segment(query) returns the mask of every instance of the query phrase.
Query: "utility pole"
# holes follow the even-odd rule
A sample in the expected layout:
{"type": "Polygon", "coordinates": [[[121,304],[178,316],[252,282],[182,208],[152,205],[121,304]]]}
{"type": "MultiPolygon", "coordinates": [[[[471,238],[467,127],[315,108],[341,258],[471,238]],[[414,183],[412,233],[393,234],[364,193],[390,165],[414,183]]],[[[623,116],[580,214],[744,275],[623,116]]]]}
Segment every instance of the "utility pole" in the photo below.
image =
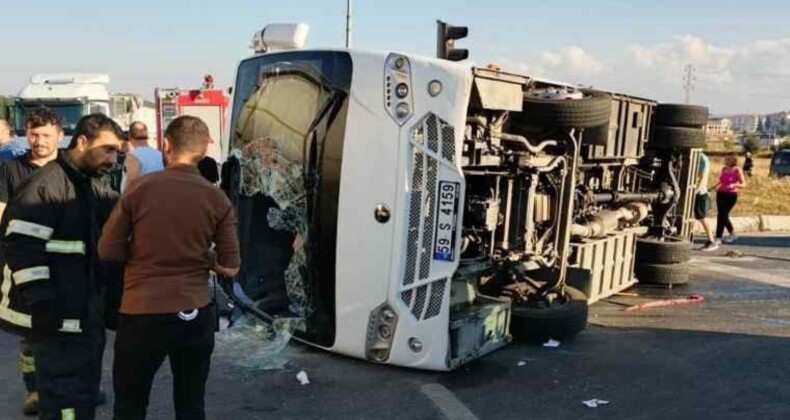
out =
{"type": "Polygon", "coordinates": [[[351,42],[352,20],[352,0],[347,0],[346,28],[345,37],[345,48],[351,48],[351,42]]]}
{"type": "Polygon", "coordinates": [[[685,91],[685,103],[690,105],[690,94],[693,89],[694,91],[696,80],[696,70],[694,66],[688,63],[685,68],[685,73],[683,79],[684,82],[683,87],[685,91]]]}

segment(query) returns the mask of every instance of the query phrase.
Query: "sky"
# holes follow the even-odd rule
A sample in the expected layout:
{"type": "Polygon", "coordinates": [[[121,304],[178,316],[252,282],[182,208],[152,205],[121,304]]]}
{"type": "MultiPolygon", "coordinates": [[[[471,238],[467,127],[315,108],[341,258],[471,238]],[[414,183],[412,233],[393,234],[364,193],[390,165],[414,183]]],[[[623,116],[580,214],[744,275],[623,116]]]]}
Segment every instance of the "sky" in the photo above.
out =
{"type": "MultiPolygon", "coordinates": [[[[689,63],[696,68],[696,83],[690,101],[710,107],[713,114],[764,113],[790,109],[790,2],[783,0],[660,0],[475,0],[353,0],[353,48],[434,55],[437,19],[469,27],[469,37],[458,43],[470,50],[470,59],[479,66],[494,62],[504,69],[554,80],[575,82],[666,102],[684,102],[683,71],[689,63]]],[[[0,23],[3,35],[0,44],[0,94],[17,94],[32,74],[56,72],[94,72],[110,74],[112,92],[138,93],[150,99],[156,87],[197,87],[206,73],[213,74],[217,85],[230,86],[237,62],[250,54],[250,40],[254,32],[273,22],[304,22],[311,26],[307,47],[343,47],[346,0],[136,0],[132,1],[64,0],[0,0],[0,23]]]]}

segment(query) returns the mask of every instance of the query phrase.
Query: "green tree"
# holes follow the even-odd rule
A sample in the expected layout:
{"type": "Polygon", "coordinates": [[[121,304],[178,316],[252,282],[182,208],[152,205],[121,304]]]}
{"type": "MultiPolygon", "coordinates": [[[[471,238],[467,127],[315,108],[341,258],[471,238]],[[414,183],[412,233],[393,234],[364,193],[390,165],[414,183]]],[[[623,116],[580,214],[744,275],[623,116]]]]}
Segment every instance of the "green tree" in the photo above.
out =
{"type": "Polygon", "coordinates": [[[750,135],[744,140],[743,145],[743,150],[746,152],[755,153],[759,152],[761,147],[759,137],[755,135],[750,135]]]}

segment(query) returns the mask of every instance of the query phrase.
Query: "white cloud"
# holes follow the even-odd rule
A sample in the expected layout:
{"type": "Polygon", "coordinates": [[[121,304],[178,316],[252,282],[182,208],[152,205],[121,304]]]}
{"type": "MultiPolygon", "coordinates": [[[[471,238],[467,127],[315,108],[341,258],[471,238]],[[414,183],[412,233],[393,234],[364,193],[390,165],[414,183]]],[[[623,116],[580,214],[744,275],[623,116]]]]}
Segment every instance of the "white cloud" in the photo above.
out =
{"type": "Polygon", "coordinates": [[[578,46],[569,46],[554,52],[543,52],[529,64],[508,59],[497,60],[504,68],[542,78],[583,82],[593,78],[598,78],[609,72],[609,68],[597,57],[578,46]]]}
{"type": "Polygon", "coordinates": [[[628,68],[635,64],[640,71],[645,71],[659,77],[666,82],[675,82],[682,80],[686,65],[691,64],[695,66],[698,80],[708,82],[718,86],[732,82],[730,68],[735,52],[732,48],[721,48],[714,46],[695,36],[688,35],[674,37],[670,42],[653,46],[632,45],[627,50],[622,64],[628,68]]]}
{"type": "Polygon", "coordinates": [[[717,45],[695,35],[679,35],[665,42],[651,45],[634,44],[606,59],[602,59],[594,52],[575,46],[545,52],[519,60],[499,60],[504,67],[538,77],[589,84],[617,91],[654,98],[663,102],[678,102],[684,98],[683,79],[685,67],[690,64],[696,68],[695,89],[692,93],[692,102],[709,105],[713,111],[723,113],[750,112],[765,112],[788,108],[790,104],[790,38],[768,39],[732,45],[717,45]]]}
{"type": "Polygon", "coordinates": [[[762,85],[778,82],[785,92],[790,91],[790,38],[782,38],[784,39],[766,40],[758,41],[751,44],[739,47],[736,51],[736,58],[733,63],[732,67],[735,74],[749,82],[757,82],[762,85]]]}
{"type": "Polygon", "coordinates": [[[599,76],[607,71],[606,66],[597,58],[592,54],[577,46],[572,46],[561,49],[559,53],[544,53],[542,56],[542,63],[543,69],[557,71],[565,71],[571,74],[582,76],[599,76]]]}

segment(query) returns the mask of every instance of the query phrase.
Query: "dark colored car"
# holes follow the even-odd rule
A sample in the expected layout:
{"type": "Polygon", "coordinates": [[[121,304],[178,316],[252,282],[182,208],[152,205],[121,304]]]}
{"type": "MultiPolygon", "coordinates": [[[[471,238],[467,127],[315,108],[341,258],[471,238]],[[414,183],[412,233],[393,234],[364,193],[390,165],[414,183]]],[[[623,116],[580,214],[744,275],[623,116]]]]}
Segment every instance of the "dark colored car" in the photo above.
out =
{"type": "Polygon", "coordinates": [[[769,172],[770,176],[790,176],[790,150],[786,149],[784,150],[776,151],[771,161],[769,172]]]}

